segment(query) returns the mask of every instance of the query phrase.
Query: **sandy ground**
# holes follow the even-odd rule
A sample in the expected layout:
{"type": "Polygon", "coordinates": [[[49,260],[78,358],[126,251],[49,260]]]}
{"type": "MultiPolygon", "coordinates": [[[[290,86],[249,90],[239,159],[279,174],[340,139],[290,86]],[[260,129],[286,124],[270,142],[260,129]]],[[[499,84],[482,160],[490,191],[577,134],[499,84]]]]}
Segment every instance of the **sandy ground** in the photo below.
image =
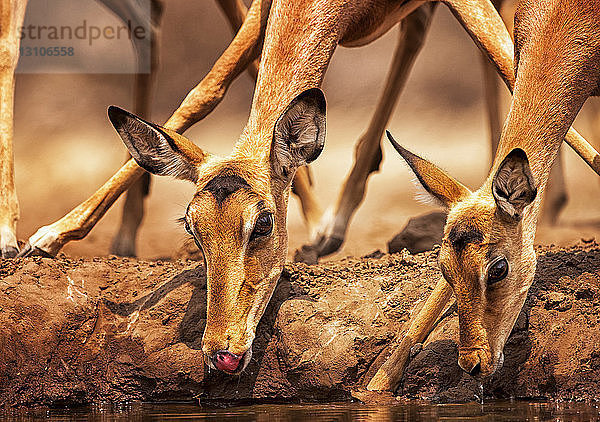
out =
{"type": "MultiPolygon", "coordinates": [[[[333,402],[350,400],[351,396],[369,404],[398,404],[396,397],[441,402],[472,402],[475,396],[497,399],[528,398],[555,400],[597,401],[600,382],[600,247],[594,242],[567,248],[539,247],[536,278],[504,349],[504,366],[488,379],[472,378],[457,366],[459,329],[457,313],[447,311],[425,341],[413,349],[398,390],[393,395],[368,393],[363,388],[387,358],[441,275],[437,262],[439,249],[416,255],[402,253],[366,258],[351,258],[309,266],[302,264],[287,265],[260,322],[256,327],[251,360],[239,377],[206,368],[201,342],[207,321],[207,279],[202,263],[187,260],[153,261],[113,257],[0,260],[0,417],[3,406],[70,406],[110,402],[116,403],[199,400],[202,405],[216,406],[265,401],[302,402],[333,402]]],[[[229,331],[243,313],[242,309],[229,314],[229,331]]],[[[401,420],[421,420],[413,416],[401,420]]]]}
{"type": "MultiPolygon", "coordinates": [[[[20,238],[26,239],[39,227],[59,218],[94,191],[118,168],[126,151],[106,118],[106,106],[113,104],[131,108],[132,75],[45,75],[19,75],[17,81],[15,143],[17,187],[21,204],[20,238]]],[[[473,189],[479,185],[489,169],[490,148],[482,100],[482,85],[479,53],[466,34],[444,7],[440,7],[426,43],[388,127],[404,145],[434,161],[473,189]]],[[[327,145],[314,167],[317,194],[325,206],[335,196],[350,166],[354,142],[365,128],[382,86],[396,39],[396,31],[392,30],[378,41],[359,49],[340,49],[336,52],[324,84],[329,106],[327,145]]],[[[231,38],[226,22],[212,2],[190,2],[183,0],[168,0],[163,35],[163,61],[159,75],[154,112],[155,121],[163,122],[192,86],[204,76],[231,38]]],[[[411,175],[386,141],[382,172],[371,179],[365,202],[353,220],[346,243],[336,256],[362,255],[381,248],[401,229],[409,217],[432,209],[415,201],[411,175]]],[[[566,151],[567,182],[570,201],[556,228],[540,227],[537,243],[571,244],[582,238],[600,237],[600,184],[597,177],[570,151],[566,151]]],[[[175,221],[183,212],[192,192],[190,184],[155,177],[139,242],[139,255],[146,258],[170,256],[186,237],[175,221]]],[[[247,118],[254,84],[246,74],[234,84],[216,111],[189,131],[187,136],[213,153],[228,154],[247,118]]],[[[120,216],[120,200],[84,241],[70,243],[63,251],[74,256],[106,255],[120,216]]],[[[290,255],[308,238],[296,202],[292,199],[289,211],[290,255]]],[[[575,126],[593,142],[591,113],[584,109],[575,126]]]]}

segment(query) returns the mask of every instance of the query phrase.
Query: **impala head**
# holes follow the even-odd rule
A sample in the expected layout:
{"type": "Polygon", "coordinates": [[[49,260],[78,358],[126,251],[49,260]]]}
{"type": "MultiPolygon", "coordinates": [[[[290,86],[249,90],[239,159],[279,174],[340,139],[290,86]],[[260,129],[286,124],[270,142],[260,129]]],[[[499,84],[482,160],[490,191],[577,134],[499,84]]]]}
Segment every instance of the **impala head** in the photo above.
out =
{"type": "Polygon", "coordinates": [[[537,192],[526,154],[522,149],[514,149],[506,156],[491,178],[477,191],[473,192],[432,164],[408,151],[396,143],[388,132],[390,140],[396,149],[407,162],[426,191],[448,208],[448,215],[439,256],[439,263],[443,276],[452,287],[457,301],[460,333],[459,350],[459,366],[472,375],[489,376],[502,366],[504,345],[521,310],[534,275],[536,260],[529,231],[524,232],[522,216],[526,207],[534,201],[537,192]]]}
{"type": "Polygon", "coordinates": [[[116,107],[109,108],[109,116],[132,156],[141,167],[153,174],[171,176],[193,182],[197,190],[187,208],[184,219],[186,229],[204,254],[207,271],[207,317],[202,346],[208,365],[229,373],[239,373],[248,365],[256,329],[279,279],[287,254],[286,212],[290,185],[296,169],[316,159],[324,146],[325,134],[325,101],[322,92],[316,88],[305,91],[293,100],[275,123],[270,151],[260,156],[251,156],[235,153],[228,157],[222,158],[207,154],[183,136],[142,119],[116,107]]]}

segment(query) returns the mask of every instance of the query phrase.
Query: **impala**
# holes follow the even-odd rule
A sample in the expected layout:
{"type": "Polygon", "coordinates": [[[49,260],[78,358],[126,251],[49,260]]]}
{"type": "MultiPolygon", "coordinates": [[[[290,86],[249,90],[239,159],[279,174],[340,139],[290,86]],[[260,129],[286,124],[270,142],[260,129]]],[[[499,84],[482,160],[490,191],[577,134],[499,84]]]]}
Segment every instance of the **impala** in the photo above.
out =
{"type": "Polygon", "coordinates": [[[472,191],[432,164],[403,148],[388,134],[391,142],[410,167],[425,190],[449,210],[439,257],[439,264],[443,276],[423,309],[419,312],[401,346],[368,384],[374,390],[393,388],[400,378],[406,358],[406,349],[416,341],[422,341],[453,292],[457,302],[460,333],[458,363],[462,369],[472,375],[489,376],[502,366],[504,345],[522,308],[535,273],[536,257],[533,245],[538,217],[550,170],[559,148],[577,114],[589,96],[600,94],[600,2],[579,0],[524,0],[518,6],[515,18],[516,80],[511,106],[489,176],[478,190],[472,191]]]}

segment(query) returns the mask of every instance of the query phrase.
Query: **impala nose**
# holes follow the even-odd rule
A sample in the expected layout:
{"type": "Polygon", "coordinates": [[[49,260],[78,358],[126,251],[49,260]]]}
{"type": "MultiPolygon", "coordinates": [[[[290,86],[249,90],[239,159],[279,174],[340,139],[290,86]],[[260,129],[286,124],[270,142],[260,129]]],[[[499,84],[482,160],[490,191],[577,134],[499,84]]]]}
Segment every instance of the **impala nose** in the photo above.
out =
{"type": "Polygon", "coordinates": [[[482,364],[478,363],[469,371],[469,374],[473,377],[474,377],[480,374],[481,370],[481,365],[482,364]]]}
{"type": "Polygon", "coordinates": [[[477,350],[472,352],[459,355],[459,359],[458,363],[462,370],[474,377],[475,377],[481,374],[482,370],[482,359],[477,350]]]}
{"type": "Polygon", "coordinates": [[[487,377],[493,374],[498,367],[498,363],[494,361],[488,348],[475,347],[464,350],[464,349],[459,353],[458,364],[465,372],[474,377],[487,377]]]}
{"type": "Polygon", "coordinates": [[[471,357],[471,359],[464,359],[466,358],[459,359],[459,365],[465,372],[474,377],[481,373],[481,362],[476,355],[471,357]]]}
{"type": "Polygon", "coordinates": [[[223,350],[216,353],[212,359],[214,366],[218,369],[225,372],[230,373],[234,373],[239,367],[244,355],[237,355],[225,350],[223,350]]]}

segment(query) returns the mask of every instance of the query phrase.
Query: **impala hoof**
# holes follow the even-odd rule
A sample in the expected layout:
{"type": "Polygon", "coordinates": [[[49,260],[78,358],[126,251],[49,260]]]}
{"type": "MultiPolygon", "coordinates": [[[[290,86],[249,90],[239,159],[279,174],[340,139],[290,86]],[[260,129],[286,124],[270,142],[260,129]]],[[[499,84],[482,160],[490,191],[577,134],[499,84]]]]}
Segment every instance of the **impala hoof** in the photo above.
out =
{"type": "Polygon", "coordinates": [[[39,256],[47,258],[55,258],[54,256],[47,252],[37,247],[32,247],[30,243],[28,242],[21,250],[16,257],[21,258],[28,257],[39,256]]]}
{"type": "Polygon", "coordinates": [[[18,255],[19,250],[18,246],[18,242],[16,238],[15,233],[12,229],[6,226],[0,226],[0,258],[13,258],[18,255]]]}
{"type": "Polygon", "coordinates": [[[7,246],[2,248],[1,253],[1,257],[4,258],[15,258],[19,254],[19,250],[15,247],[11,246],[7,246]]]}
{"type": "Polygon", "coordinates": [[[339,250],[342,245],[344,241],[344,238],[335,236],[331,235],[333,236],[329,236],[322,238],[317,247],[318,251],[319,257],[329,255],[339,250]]]}
{"type": "Polygon", "coordinates": [[[135,238],[131,239],[130,237],[124,236],[119,233],[115,237],[111,246],[110,251],[111,254],[123,257],[136,257],[135,238]]]}

